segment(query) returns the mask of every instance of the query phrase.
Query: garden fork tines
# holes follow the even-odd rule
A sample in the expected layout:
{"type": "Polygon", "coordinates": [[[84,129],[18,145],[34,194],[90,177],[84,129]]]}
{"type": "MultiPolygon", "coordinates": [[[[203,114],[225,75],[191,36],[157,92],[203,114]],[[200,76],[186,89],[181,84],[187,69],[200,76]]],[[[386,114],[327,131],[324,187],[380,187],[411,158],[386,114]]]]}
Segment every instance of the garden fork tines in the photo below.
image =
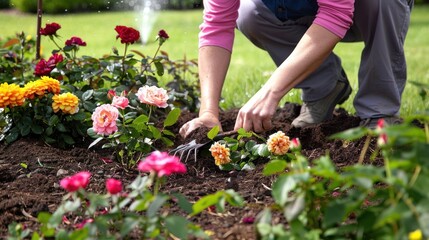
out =
{"type": "Polygon", "coordinates": [[[193,150],[194,152],[194,160],[197,161],[197,153],[200,148],[214,141],[220,140],[221,139],[227,136],[229,136],[233,135],[237,133],[237,131],[226,131],[228,132],[224,132],[220,133],[213,138],[213,140],[211,140],[201,143],[197,143],[195,139],[185,144],[180,145],[176,148],[170,151],[170,154],[173,154],[175,157],[178,153],[180,156],[180,158],[186,162],[193,150]],[[184,159],[183,158],[186,154],[186,158],[184,159]]]}

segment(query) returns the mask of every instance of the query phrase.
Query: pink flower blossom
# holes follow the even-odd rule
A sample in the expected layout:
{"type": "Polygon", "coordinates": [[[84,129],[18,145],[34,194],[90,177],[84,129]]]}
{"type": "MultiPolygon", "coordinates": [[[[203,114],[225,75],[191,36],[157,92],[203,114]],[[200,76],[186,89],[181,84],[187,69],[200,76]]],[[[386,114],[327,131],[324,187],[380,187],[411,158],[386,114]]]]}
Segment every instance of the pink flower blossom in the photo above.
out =
{"type": "Polygon", "coordinates": [[[85,219],[81,222],[74,225],[75,228],[78,229],[82,229],[86,224],[94,222],[95,221],[91,218],[87,219],[85,219]]]}
{"type": "Polygon", "coordinates": [[[386,145],[388,140],[388,138],[386,134],[387,133],[381,133],[378,138],[377,143],[379,147],[382,147],[386,145]]]}
{"type": "Polygon", "coordinates": [[[109,90],[107,94],[107,96],[109,99],[113,99],[114,96],[116,96],[116,92],[113,90],[109,90]]]}
{"type": "Polygon", "coordinates": [[[299,138],[294,138],[291,140],[290,149],[293,150],[297,150],[301,149],[301,144],[299,138]]]}
{"type": "Polygon", "coordinates": [[[244,217],[242,220],[243,223],[248,224],[253,224],[255,221],[255,217],[244,217]]]}
{"type": "Polygon", "coordinates": [[[150,155],[140,162],[138,166],[138,170],[142,172],[156,172],[157,176],[161,177],[165,175],[170,175],[174,173],[186,173],[186,166],[182,163],[178,157],[169,155],[167,152],[153,151],[150,155]]]}
{"type": "Polygon", "coordinates": [[[144,86],[140,88],[136,94],[141,103],[152,105],[162,108],[166,108],[168,105],[167,103],[168,99],[168,95],[166,90],[162,88],[159,88],[155,86],[144,86]]]}
{"type": "Polygon", "coordinates": [[[117,108],[124,109],[129,105],[129,101],[128,98],[120,96],[114,96],[112,102],[112,104],[111,105],[117,108]]]}
{"type": "Polygon", "coordinates": [[[122,190],[122,182],[119,180],[112,178],[110,178],[106,180],[106,187],[107,191],[111,194],[116,194],[121,192],[122,190]]]}
{"type": "Polygon", "coordinates": [[[83,171],[71,176],[65,178],[60,181],[60,186],[69,192],[74,192],[81,188],[86,188],[89,183],[89,180],[91,175],[89,172],[83,171]]]}
{"type": "Polygon", "coordinates": [[[93,113],[91,118],[93,121],[93,127],[94,131],[98,134],[106,135],[110,135],[118,130],[116,123],[117,118],[118,120],[119,113],[118,109],[115,107],[109,104],[103,104],[95,109],[94,113],[93,113]]]}

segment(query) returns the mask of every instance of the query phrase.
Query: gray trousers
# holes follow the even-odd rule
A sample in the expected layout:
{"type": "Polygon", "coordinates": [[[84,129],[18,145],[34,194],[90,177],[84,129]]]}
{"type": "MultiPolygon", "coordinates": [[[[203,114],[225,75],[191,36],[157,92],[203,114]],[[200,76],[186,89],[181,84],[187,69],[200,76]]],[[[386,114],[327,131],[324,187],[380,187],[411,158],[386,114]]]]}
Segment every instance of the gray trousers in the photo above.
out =
{"type": "MultiPolygon", "coordinates": [[[[404,0],[355,0],[354,23],[342,41],[347,42],[363,41],[364,43],[358,76],[359,88],[354,100],[354,105],[357,115],[361,118],[377,118],[387,116],[398,116],[401,102],[401,98],[406,82],[406,63],[403,46],[409,24],[412,1],[404,0]]],[[[314,19],[314,17],[305,17],[295,20],[280,21],[265,5],[261,0],[241,0],[237,25],[238,29],[256,46],[267,51],[278,67],[291,53],[314,19]]],[[[331,92],[338,81],[344,81],[345,77],[342,73],[341,59],[332,52],[318,69],[296,87],[302,89],[302,101],[315,101],[323,98],[331,92]]]]}

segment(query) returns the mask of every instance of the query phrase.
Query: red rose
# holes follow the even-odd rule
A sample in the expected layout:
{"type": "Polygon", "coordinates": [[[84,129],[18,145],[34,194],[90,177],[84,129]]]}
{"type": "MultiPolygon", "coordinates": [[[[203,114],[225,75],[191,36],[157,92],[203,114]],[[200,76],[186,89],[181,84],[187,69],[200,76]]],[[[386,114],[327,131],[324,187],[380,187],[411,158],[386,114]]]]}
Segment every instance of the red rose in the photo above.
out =
{"type": "Polygon", "coordinates": [[[49,36],[56,35],[57,30],[58,30],[62,27],[59,24],[54,22],[55,23],[47,24],[46,23],[45,28],[41,28],[40,30],[40,34],[42,35],[49,36]]]}
{"type": "Polygon", "coordinates": [[[86,42],[84,42],[81,38],[73,36],[73,37],[67,40],[66,39],[65,45],[68,46],[85,46],[87,45],[86,42]]]}
{"type": "Polygon", "coordinates": [[[51,72],[56,66],[58,63],[63,61],[63,56],[60,54],[53,54],[47,61],[43,59],[40,60],[36,65],[34,73],[35,76],[49,76],[51,72]]]}
{"type": "Polygon", "coordinates": [[[34,74],[36,76],[49,76],[52,70],[48,65],[46,60],[42,59],[36,64],[34,74]]]}
{"type": "Polygon", "coordinates": [[[117,26],[116,25],[115,30],[118,34],[116,37],[116,39],[120,38],[121,39],[121,43],[128,44],[132,44],[139,40],[140,39],[140,35],[139,31],[138,31],[133,28],[128,27],[124,26],[117,26]]]}
{"type": "Polygon", "coordinates": [[[169,36],[166,32],[166,31],[162,29],[162,31],[161,29],[158,33],[158,37],[163,38],[165,40],[169,38],[169,36]]]}

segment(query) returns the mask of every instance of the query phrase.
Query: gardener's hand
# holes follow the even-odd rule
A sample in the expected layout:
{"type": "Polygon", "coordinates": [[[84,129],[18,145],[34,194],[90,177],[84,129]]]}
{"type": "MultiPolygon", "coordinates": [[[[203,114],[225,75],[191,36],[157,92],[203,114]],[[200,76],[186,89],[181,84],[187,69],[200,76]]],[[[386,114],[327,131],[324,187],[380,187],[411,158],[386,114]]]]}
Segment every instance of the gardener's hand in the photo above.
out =
{"type": "Polygon", "coordinates": [[[275,112],[281,97],[279,94],[271,91],[267,87],[263,87],[241,108],[238,114],[235,125],[234,129],[237,130],[243,127],[246,131],[263,132],[272,129],[272,118],[275,112]]]}
{"type": "Polygon", "coordinates": [[[180,128],[179,132],[182,137],[185,138],[193,131],[199,128],[204,126],[211,129],[212,128],[216,126],[219,126],[220,131],[222,131],[222,128],[217,116],[209,112],[203,112],[205,113],[200,113],[200,116],[186,123],[180,128]]]}

